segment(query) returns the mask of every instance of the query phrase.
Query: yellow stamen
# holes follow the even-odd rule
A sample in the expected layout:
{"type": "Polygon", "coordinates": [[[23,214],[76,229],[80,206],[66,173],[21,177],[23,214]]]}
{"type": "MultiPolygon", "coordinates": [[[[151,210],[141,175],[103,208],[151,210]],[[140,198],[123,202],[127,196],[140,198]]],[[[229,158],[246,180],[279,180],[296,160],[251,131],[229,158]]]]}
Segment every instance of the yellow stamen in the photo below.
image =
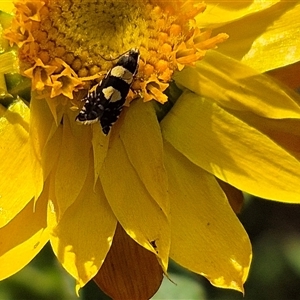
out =
{"type": "Polygon", "coordinates": [[[24,73],[27,77],[32,78],[32,88],[33,90],[38,89],[36,90],[42,91],[45,87],[46,86],[52,86],[52,82],[50,77],[54,72],[57,68],[56,66],[52,66],[46,65],[42,62],[42,60],[38,58],[35,63],[34,66],[24,71],[24,73]]]}

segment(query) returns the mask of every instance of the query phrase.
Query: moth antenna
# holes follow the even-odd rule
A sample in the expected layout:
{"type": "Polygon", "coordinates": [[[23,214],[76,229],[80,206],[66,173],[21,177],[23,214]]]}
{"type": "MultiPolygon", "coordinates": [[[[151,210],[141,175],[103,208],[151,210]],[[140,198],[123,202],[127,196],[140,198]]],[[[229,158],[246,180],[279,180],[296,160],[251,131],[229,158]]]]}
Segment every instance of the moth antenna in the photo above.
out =
{"type": "Polygon", "coordinates": [[[103,56],[100,54],[99,55],[100,57],[106,61],[114,61],[118,59],[124,55],[124,54],[128,53],[131,49],[128,50],[122,53],[115,58],[112,58],[108,59],[103,56]]]}

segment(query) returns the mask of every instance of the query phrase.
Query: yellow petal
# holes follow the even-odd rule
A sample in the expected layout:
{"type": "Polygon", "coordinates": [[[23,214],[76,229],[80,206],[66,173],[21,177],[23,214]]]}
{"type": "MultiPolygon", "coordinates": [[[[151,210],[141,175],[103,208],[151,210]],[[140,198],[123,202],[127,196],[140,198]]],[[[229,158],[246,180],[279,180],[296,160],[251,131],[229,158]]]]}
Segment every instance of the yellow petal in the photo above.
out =
{"type": "MultiPolygon", "coordinates": [[[[63,128],[62,124],[57,124],[57,119],[54,117],[50,107],[49,106],[49,102],[44,99],[37,98],[35,93],[32,94],[30,105],[31,118],[30,119],[30,135],[35,151],[36,155],[42,163],[43,168],[44,180],[45,180],[51,171],[54,165],[56,165],[61,151],[58,151],[61,147],[63,128]]],[[[58,120],[61,120],[60,116],[58,120]]]]}
{"type": "Polygon", "coordinates": [[[94,278],[94,280],[105,293],[113,299],[132,299],[130,300],[150,299],[158,289],[163,278],[163,274],[162,269],[157,260],[155,255],[138,244],[126,234],[120,225],[118,225],[114,237],[112,246],[101,268],[98,273],[94,278]]]}
{"type": "Polygon", "coordinates": [[[300,119],[290,119],[278,120],[268,119],[249,113],[235,111],[231,111],[232,114],[258,130],[264,134],[268,136],[279,145],[300,161],[300,134],[299,130],[300,126],[300,119]]]}
{"type": "Polygon", "coordinates": [[[17,58],[16,53],[13,51],[8,51],[10,52],[6,52],[0,55],[0,62],[1,60],[0,69],[0,73],[6,74],[4,73],[10,73],[17,72],[18,70],[16,62],[17,58]]]}
{"type": "Polygon", "coordinates": [[[58,126],[53,122],[45,145],[42,152],[42,163],[44,176],[45,180],[46,180],[49,174],[52,170],[53,168],[57,166],[58,160],[60,155],[60,151],[57,150],[62,148],[61,147],[63,132],[63,126],[58,126]]]}
{"type": "Polygon", "coordinates": [[[169,144],[165,142],[166,160],[166,165],[168,172],[170,185],[170,189],[172,224],[172,240],[170,253],[170,257],[178,263],[192,271],[200,274],[206,277],[213,285],[224,288],[229,288],[243,291],[243,285],[248,275],[251,259],[251,245],[246,232],[230,207],[225,195],[219,186],[215,178],[210,174],[193,164],[169,144]]]}
{"type": "Polygon", "coordinates": [[[56,124],[59,125],[59,123],[63,124],[62,123],[63,116],[69,108],[66,108],[65,104],[66,105],[68,101],[66,97],[62,95],[61,95],[54,98],[46,97],[45,99],[48,104],[50,110],[54,118],[56,124]]]}
{"type": "MultiPolygon", "coordinates": [[[[7,64],[7,60],[5,63],[5,59],[7,58],[5,51],[11,50],[11,47],[8,45],[10,44],[8,40],[4,37],[5,30],[9,28],[11,25],[13,17],[12,13],[12,9],[14,6],[12,2],[3,4],[3,0],[1,3],[0,1],[0,53],[2,53],[0,61],[1,61],[1,65],[3,61],[6,65],[7,64]]],[[[14,64],[16,61],[16,55],[14,52],[14,57],[10,62],[10,64],[14,64]]],[[[18,70],[13,70],[16,71],[18,70]]]]}
{"type": "Polygon", "coordinates": [[[91,138],[91,128],[88,126],[83,126],[74,121],[76,114],[70,111],[63,118],[63,132],[61,148],[56,150],[60,152],[57,167],[55,178],[55,192],[61,216],[62,216],[64,212],[75,200],[78,196],[86,179],[87,173],[91,162],[90,159],[91,138]]]}
{"type": "Polygon", "coordinates": [[[0,10],[7,13],[12,13],[14,8],[14,5],[12,0],[4,0],[6,1],[1,1],[0,4],[0,10]]]}
{"type": "Polygon", "coordinates": [[[0,281],[12,275],[17,272],[29,263],[40,251],[49,239],[49,233],[47,228],[46,215],[46,211],[47,199],[45,194],[42,194],[36,204],[32,201],[23,209],[20,212],[10,223],[0,229],[1,242],[0,253],[0,281]]]}
{"type": "MultiPolygon", "coordinates": [[[[290,1],[281,4],[281,8],[282,14],[255,40],[248,52],[241,61],[261,72],[263,72],[294,63],[300,60],[300,49],[299,45],[300,35],[299,29],[300,25],[300,21],[299,17],[300,13],[300,5],[299,1],[290,1]]],[[[258,24],[262,21],[260,17],[256,22],[251,22],[251,24],[258,24]]],[[[272,11],[273,15],[278,15],[278,7],[276,10],[272,11]]]]}
{"type": "Polygon", "coordinates": [[[92,125],[92,143],[94,158],[94,183],[96,184],[97,181],[99,176],[102,165],[106,156],[109,144],[109,138],[103,134],[100,124],[97,122],[98,123],[92,125]]]}
{"type": "MultiPolygon", "coordinates": [[[[2,99],[6,97],[12,98],[11,97],[11,95],[7,93],[6,81],[5,80],[4,74],[0,74],[0,95],[2,104],[4,104],[2,99]]],[[[1,115],[2,117],[2,114],[1,115]]]]}
{"type": "Polygon", "coordinates": [[[178,101],[161,123],[163,135],[178,151],[182,153],[193,162],[222,180],[239,189],[259,197],[288,202],[300,202],[300,187],[299,183],[300,173],[300,163],[292,156],[267,136],[223,109],[215,103],[187,91],[178,101]]]}
{"type": "Polygon", "coordinates": [[[42,153],[44,149],[46,143],[49,138],[50,133],[53,134],[52,129],[54,123],[54,119],[47,103],[44,99],[37,99],[36,95],[37,94],[33,93],[31,98],[30,107],[30,111],[31,115],[30,120],[30,135],[37,159],[42,160],[42,153]]]}
{"type": "Polygon", "coordinates": [[[166,215],[169,216],[168,185],[166,171],[164,167],[163,154],[163,146],[161,132],[155,111],[152,102],[144,103],[141,101],[133,101],[126,113],[123,124],[120,131],[120,136],[126,150],[129,159],[135,170],[149,193],[166,215]]]}
{"type": "Polygon", "coordinates": [[[198,94],[216,101],[221,105],[231,109],[246,111],[250,111],[262,116],[270,118],[300,118],[300,96],[289,89],[281,87],[270,78],[264,75],[259,74],[254,70],[246,66],[215,51],[210,51],[201,62],[197,64],[196,68],[187,68],[182,71],[175,74],[174,78],[176,82],[191,90],[198,94]]]}
{"type": "Polygon", "coordinates": [[[37,197],[41,192],[43,184],[42,171],[41,166],[32,150],[31,142],[29,138],[29,108],[21,101],[17,101],[9,107],[9,108],[1,118],[0,123],[1,132],[0,137],[0,155],[1,159],[0,178],[0,189],[1,193],[0,212],[0,227],[5,225],[18,213],[22,210],[33,197],[37,197]]]}
{"type": "Polygon", "coordinates": [[[48,210],[48,220],[49,228],[51,228],[50,239],[53,250],[65,269],[78,281],[77,290],[84,285],[96,275],[104,260],[111,245],[117,222],[106,200],[99,181],[94,188],[94,172],[91,164],[86,180],[80,193],[73,204],[67,210],[57,225],[58,213],[58,207],[55,201],[49,203],[48,210]]]}
{"type": "MultiPolygon", "coordinates": [[[[222,32],[226,32],[230,37],[226,42],[220,45],[219,49],[222,53],[239,60],[261,72],[263,72],[290,64],[297,62],[300,58],[300,47],[298,46],[300,37],[299,29],[300,23],[299,19],[300,7],[299,1],[281,1],[280,3],[269,8],[264,11],[251,15],[246,18],[233,22],[217,29],[215,33],[222,32]]],[[[268,1],[262,1],[265,5],[272,4],[268,1]]]]}
{"type": "MultiPolygon", "coordinates": [[[[264,10],[270,7],[279,2],[279,0],[263,1],[258,0],[250,1],[222,1],[206,0],[205,2],[207,6],[203,14],[199,14],[196,18],[197,24],[199,27],[206,28],[218,27],[218,26],[237,20],[241,19],[249,15],[251,15],[264,10]]],[[[237,26],[236,31],[240,30],[237,26]]]]}
{"type": "Polygon", "coordinates": [[[142,246],[156,254],[165,272],[167,269],[170,243],[170,234],[169,221],[160,207],[150,195],[130,162],[125,149],[118,135],[115,135],[111,142],[109,150],[101,171],[100,176],[104,191],[110,205],[119,222],[130,237],[142,246]],[[156,247],[152,246],[155,242],[156,247]]]}

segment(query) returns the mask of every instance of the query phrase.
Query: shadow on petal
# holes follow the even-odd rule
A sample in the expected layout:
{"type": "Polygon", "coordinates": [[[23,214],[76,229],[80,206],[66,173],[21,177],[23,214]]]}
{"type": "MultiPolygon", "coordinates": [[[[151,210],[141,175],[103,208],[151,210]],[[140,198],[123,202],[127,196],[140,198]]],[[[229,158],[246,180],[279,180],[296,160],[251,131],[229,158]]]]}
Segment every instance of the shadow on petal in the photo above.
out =
{"type": "Polygon", "coordinates": [[[241,212],[243,205],[244,201],[244,197],[242,192],[231,185],[217,178],[216,179],[220,186],[226,195],[226,196],[231,207],[236,214],[238,214],[241,212]]]}

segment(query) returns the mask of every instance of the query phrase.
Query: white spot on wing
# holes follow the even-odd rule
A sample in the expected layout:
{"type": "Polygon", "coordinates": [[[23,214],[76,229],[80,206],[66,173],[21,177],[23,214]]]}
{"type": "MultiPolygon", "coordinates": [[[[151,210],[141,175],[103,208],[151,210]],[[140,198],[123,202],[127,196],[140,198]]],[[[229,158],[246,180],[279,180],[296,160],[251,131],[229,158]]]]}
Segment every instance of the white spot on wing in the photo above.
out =
{"type": "Polygon", "coordinates": [[[132,83],[133,79],[133,74],[125,68],[122,66],[116,66],[111,69],[111,75],[119,78],[126,82],[129,86],[132,83]]]}
{"type": "Polygon", "coordinates": [[[103,89],[102,91],[104,95],[104,96],[107,100],[111,102],[115,102],[121,100],[122,96],[121,98],[121,93],[117,90],[111,86],[108,87],[103,89]]]}

